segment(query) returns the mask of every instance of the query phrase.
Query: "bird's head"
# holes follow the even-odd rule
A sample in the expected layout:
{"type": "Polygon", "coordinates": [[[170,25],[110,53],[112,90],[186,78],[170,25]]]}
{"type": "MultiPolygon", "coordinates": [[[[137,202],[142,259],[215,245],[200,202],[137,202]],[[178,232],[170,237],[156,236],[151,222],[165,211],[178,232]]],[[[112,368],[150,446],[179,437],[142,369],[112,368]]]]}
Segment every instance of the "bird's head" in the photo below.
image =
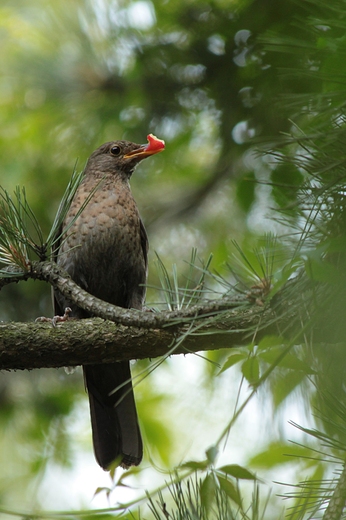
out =
{"type": "Polygon", "coordinates": [[[148,143],[144,145],[137,144],[124,140],[109,142],[105,143],[92,153],[87,164],[86,170],[105,174],[114,172],[125,173],[129,179],[135,167],[141,160],[164,150],[165,146],[164,141],[157,138],[150,133],[147,137],[148,143]]]}

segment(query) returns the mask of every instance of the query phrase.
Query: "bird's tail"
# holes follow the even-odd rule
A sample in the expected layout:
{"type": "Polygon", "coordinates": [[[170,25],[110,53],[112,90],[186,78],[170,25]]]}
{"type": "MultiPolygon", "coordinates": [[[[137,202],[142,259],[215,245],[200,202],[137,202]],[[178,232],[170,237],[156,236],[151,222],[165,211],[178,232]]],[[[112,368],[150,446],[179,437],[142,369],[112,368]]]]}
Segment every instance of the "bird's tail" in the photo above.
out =
{"type": "Polygon", "coordinates": [[[138,423],[136,408],[132,386],[130,368],[128,361],[110,364],[88,365],[83,367],[86,386],[89,396],[93,443],[96,460],[103,469],[107,470],[112,463],[118,459],[120,464],[126,468],[133,465],[137,465],[141,462],[143,453],[142,441],[138,423]]]}

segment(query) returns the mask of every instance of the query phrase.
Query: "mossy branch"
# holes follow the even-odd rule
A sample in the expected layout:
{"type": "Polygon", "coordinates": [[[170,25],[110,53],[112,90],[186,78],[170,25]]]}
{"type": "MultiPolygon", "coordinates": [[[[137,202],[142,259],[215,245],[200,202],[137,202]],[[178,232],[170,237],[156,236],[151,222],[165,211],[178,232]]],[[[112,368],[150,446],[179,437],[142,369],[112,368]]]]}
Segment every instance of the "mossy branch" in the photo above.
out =
{"type": "Polygon", "coordinates": [[[274,312],[267,308],[251,303],[246,296],[241,296],[204,302],[179,311],[155,312],[133,310],[120,308],[102,301],[90,295],[73,282],[69,275],[52,262],[33,262],[30,269],[25,272],[15,266],[6,268],[10,276],[0,279],[0,288],[7,284],[30,278],[44,280],[63,293],[65,297],[99,318],[80,320],[72,320],[54,327],[49,323],[3,323],[0,327],[0,369],[25,369],[99,363],[129,359],[152,358],[173,353],[177,354],[232,347],[250,342],[256,329],[258,335],[277,332],[274,312]]]}
{"type": "Polygon", "coordinates": [[[110,321],[97,318],[78,320],[73,320],[60,324],[55,327],[47,323],[6,323],[0,324],[0,370],[10,370],[70,366],[100,363],[106,363],[125,360],[152,358],[173,354],[184,354],[201,351],[225,348],[230,348],[251,342],[251,336],[248,330],[238,330],[238,324],[253,326],[261,320],[260,313],[247,311],[239,316],[239,322],[232,314],[214,327],[206,326],[199,329],[200,334],[188,334],[188,327],[181,327],[174,332],[170,329],[147,329],[117,325],[110,321]],[[178,341],[178,346],[174,348],[175,342],[182,334],[187,334],[183,342],[178,341]]]}
{"type": "Polygon", "coordinates": [[[30,270],[22,271],[16,266],[10,266],[6,269],[9,273],[9,277],[0,278],[0,289],[10,283],[17,282],[31,278],[48,282],[69,300],[93,315],[127,326],[139,327],[149,329],[159,329],[178,325],[185,321],[189,321],[199,318],[205,318],[242,306],[250,306],[250,302],[245,296],[218,299],[191,306],[185,309],[158,313],[141,311],[133,309],[125,309],[105,302],[91,295],[76,284],[71,278],[68,273],[59,267],[56,263],[47,261],[41,262],[31,262],[30,270]]]}

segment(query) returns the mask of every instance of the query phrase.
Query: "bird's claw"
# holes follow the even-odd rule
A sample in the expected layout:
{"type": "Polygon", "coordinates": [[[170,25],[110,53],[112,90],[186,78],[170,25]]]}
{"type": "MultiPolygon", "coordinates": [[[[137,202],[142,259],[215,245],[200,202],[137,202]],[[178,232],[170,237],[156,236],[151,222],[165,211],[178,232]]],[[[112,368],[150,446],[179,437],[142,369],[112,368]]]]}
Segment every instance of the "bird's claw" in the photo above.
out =
{"type": "Polygon", "coordinates": [[[70,307],[66,307],[64,313],[64,315],[62,316],[57,315],[52,318],[52,323],[53,327],[54,327],[58,324],[56,323],[68,321],[72,312],[72,310],[70,307]]]}
{"type": "Polygon", "coordinates": [[[72,312],[72,310],[70,307],[66,307],[63,316],[57,315],[52,318],[48,318],[43,316],[41,317],[36,318],[35,322],[51,322],[53,327],[56,327],[57,323],[68,321],[72,312]]]}

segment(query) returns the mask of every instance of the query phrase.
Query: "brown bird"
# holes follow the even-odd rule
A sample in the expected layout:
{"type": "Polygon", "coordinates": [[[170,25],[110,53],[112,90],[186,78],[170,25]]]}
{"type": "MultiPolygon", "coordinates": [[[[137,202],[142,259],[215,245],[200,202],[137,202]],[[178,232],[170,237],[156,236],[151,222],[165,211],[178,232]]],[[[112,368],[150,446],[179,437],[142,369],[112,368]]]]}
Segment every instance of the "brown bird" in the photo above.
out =
{"type": "MultiPolygon", "coordinates": [[[[118,306],[128,308],[141,309],[144,303],[147,272],[148,242],[146,232],[130,189],[129,180],[136,166],[142,159],[162,151],[165,143],[150,134],[148,138],[149,144],[141,145],[126,141],[117,141],[105,143],[92,153],[86,165],[82,182],[77,190],[63,225],[63,230],[68,227],[80,208],[93,191],[91,198],[81,213],[73,223],[62,240],[56,256],[57,264],[65,269],[76,283],[94,296],[118,306]]],[[[129,362],[117,362],[109,364],[89,365],[83,366],[85,382],[89,397],[94,450],[96,459],[100,466],[106,470],[115,460],[125,468],[138,464],[142,461],[143,449],[132,386],[129,362]]],[[[73,317],[85,318],[90,315],[67,299],[58,292],[54,292],[56,313],[61,314],[66,307],[71,307],[73,317]]]]}

